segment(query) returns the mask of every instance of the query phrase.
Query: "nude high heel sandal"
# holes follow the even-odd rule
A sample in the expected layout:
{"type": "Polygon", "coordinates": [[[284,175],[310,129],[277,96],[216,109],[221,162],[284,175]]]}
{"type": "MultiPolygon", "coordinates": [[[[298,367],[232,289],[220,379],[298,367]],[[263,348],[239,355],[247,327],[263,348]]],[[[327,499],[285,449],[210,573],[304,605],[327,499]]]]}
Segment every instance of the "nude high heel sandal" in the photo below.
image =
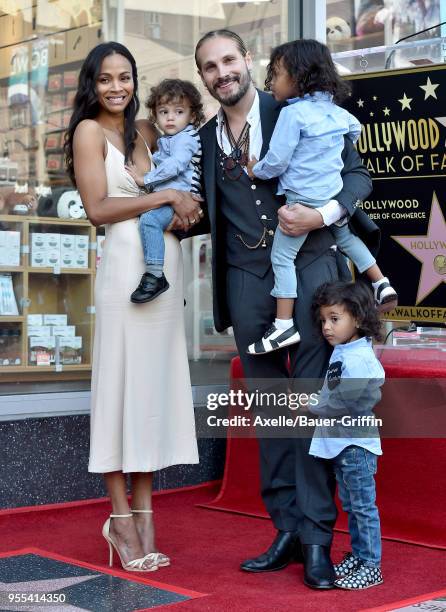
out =
{"type": "Polygon", "coordinates": [[[113,563],[113,550],[116,550],[117,553],[121,562],[122,568],[127,571],[142,572],[148,572],[158,570],[158,564],[153,562],[153,553],[137,559],[129,561],[125,563],[122,558],[118,547],[112,539],[110,535],[110,524],[112,518],[125,518],[132,517],[132,514],[126,514],[122,515],[114,514],[110,514],[110,517],[105,522],[102,531],[103,536],[109,544],[109,566],[112,567],[113,563]],[[150,566],[146,568],[147,562],[151,562],[150,566]]]}
{"type": "MultiPolygon", "coordinates": [[[[148,553],[145,558],[151,559],[159,567],[166,567],[170,565],[170,558],[162,553],[158,552],[154,552],[152,553],[148,553]]],[[[142,510],[131,509],[131,513],[153,514],[153,510],[144,509],[142,510]]]]}

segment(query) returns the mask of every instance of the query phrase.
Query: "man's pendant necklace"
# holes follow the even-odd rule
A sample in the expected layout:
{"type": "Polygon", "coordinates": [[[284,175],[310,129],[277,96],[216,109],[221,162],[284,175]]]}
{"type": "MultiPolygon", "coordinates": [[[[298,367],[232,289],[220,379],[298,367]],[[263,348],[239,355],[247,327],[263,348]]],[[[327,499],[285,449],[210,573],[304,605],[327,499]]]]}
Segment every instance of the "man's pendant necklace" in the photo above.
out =
{"type": "Polygon", "coordinates": [[[220,126],[220,134],[221,148],[223,152],[223,126],[226,125],[226,131],[229,143],[231,147],[231,151],[229,155],[224,154],[221,164],[223,167],[225,176],[231,180],[237,180],[243,175],[243,167],[246,167],[249,159],[249,147],[250,143],[249,132],[250,126],[248,122],[246,122],[237,140],[235,138],[230,128],[229,123],[225,115],[223,114],[224,118],[220,126]]]}

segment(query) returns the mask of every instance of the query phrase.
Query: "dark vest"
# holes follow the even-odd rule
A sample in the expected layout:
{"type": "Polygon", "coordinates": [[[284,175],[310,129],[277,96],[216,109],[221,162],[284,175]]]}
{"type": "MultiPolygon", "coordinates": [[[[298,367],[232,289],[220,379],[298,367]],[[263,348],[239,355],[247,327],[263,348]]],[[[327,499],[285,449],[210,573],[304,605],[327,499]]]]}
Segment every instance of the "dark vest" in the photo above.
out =
{"type": "MultiPolygon", "coordinates": [[[[277,212],[279,207],[284,203],[284,199],[276,196],[277,186],[277,180],[263,181],[255,179],[251,180],[243,170],[238,180],[231,180],[225,173],[221,165],[223,158],[220,150],[217,146],[216,167],[216,183],[218,194],[219,208],[218,212],[225,234],[225,255],[227,264],[246,270],[260,277],[264,276],[271,264],[271,248],[278,219],[277,212]]],[[[232,176],[238,176],[242,169],[238,166],[231,171],[232,176]]]]}

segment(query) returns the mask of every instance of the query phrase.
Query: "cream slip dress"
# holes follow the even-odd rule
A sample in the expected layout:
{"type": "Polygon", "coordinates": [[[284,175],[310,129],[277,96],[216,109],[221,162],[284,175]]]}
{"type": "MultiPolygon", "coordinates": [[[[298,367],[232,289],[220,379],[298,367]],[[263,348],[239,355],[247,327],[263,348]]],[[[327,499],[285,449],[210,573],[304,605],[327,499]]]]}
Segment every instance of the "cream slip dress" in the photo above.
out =
{"type": "MultiPolygon", "coordinates": [[[[143,304],[130,303],[130,295],[137,286],[145,270],[142,246],[138,227],[139,219],[134,219],[107,225],[103,252],[97,273],[95,288],[96,323],[93,352],[91,406],[91,426],[89,471],[102,473],[115,471],[130,472],[149,472],[177,464],[198,464],[193,404],[185,337],[182,251],[178,239],[169,232],[165,232],[165,275],[170,285],[168,290],[151,302],[143,304]]],[[[134,197],[139,195],[139,188],[124,169],[124,154],[107,140],[105,164],[109,197],[134,197]]]]}

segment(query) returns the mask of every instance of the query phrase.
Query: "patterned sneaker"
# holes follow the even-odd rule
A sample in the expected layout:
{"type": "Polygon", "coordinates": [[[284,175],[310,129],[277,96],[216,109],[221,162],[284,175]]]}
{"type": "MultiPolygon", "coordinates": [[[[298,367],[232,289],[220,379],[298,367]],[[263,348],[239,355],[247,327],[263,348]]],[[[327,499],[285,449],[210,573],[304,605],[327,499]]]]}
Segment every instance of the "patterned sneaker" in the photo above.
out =
{"type": "Polygon", "coordinates": [[[381,571],[379,567],[374,567],[366,566],[363,561],[359,560],[359,564],[356,570],[353,571],[348,575],[338,579],[334,582],[335,587],[350,590],[360,590],[370,588],[374,586],[377,586],[383,583],[383,579],[381,571]]]}
{"type": "Polygon", "coordinates": [[[360,559],[356,557],[351,553],[347,552],[344,556],[342,560],[339,564],[334,565],[335,575],[336,573],[336,578],[343,578],[349,574],[353,571],[357,569],[360,564],[360,559]]]}
{"type": "Polygon", "coordinates": [[[373,284],[374,296],[377,307],[380,312],[384,312],[394,309],[398,302],[398,296],[396,292],[390,284],[388,278],[384,276],[384,278],[377,282],[373,284]]]}
{"type": "Polygon", "coordinates": [[[300,342],[300,334],[294,325],[285,330],[279,329],[273,323],[260,340],[248,346],[247,353],[251,355],[256,355],[268,353],[279,349],[300,342]]]}

